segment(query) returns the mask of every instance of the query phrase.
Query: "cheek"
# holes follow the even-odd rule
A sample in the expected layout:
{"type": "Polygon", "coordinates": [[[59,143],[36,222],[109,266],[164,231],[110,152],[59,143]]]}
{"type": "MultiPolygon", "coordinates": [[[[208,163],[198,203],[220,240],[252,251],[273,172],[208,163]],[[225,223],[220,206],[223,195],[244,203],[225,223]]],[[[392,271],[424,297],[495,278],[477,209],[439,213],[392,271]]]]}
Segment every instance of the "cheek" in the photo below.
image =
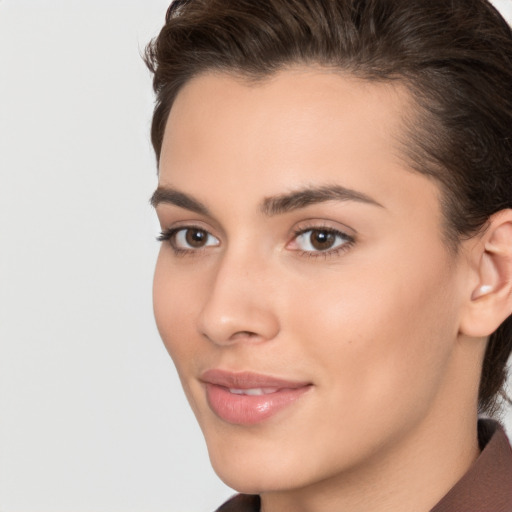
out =
{"type": "Polygon", "coordinates": [[[190,385],[190,377],[198,374],[197,366],[201,360],[198,355],[209,353],[209,343],[198,334],[196,327],[196,322],[202,302],[202,295],[205,290],[204,284],[206,276],[196,272],[188,272],[177,269],[168,256],[166,248],[162,246],[156,266],[153,284],[153,306],[156,323],[163,342],[174,363],[184,391],[192,409],[197,416],[200,412],[194,392],[190,385]]]}
{"type": "Polygon", "coordinates": [[[427,404],[431,401],[441,383],[457,331],[456,324],[455,302],[449,296],[450,283],[444,251],[430,255],[428,264],[420,257],[416,257],[416,265],[402,266],[398,257],[387,257],[383,254],[371,264],[344,268],[338,275],[334,272],[320,283],[303,282],[300,287],[304,292],[290,309],[289,327],[301,341],[305,358],[319,364],[320,385],[333,391],[331,395],[333,410],[348,410],[369,417],[379,411],[384,415],[400,409],[409,413],[419,412],[416,403],[427,404]]]}
{"type": "Polygon", "coordinates": [[[156,323],[161,337],[180,374],[181,362],[189,360],[188,356],[192,352],[194,339],[193,320],[200,303],[198,294],[200,290],[193,274],[177,271],[167,256],[167,248],[162,247],[156,265],[153,284],[153,306],[156,323]]]}

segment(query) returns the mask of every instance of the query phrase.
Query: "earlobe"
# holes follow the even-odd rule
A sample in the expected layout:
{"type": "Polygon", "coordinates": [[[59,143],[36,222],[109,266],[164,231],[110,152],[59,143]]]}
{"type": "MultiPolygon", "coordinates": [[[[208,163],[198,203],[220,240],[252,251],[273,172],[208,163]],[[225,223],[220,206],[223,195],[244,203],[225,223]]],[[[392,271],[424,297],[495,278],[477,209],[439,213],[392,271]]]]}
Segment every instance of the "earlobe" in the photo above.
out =
{"type": "Polygon", "coordinates": [[[487,228],[475,246],[472,258],[474,262],[474,271],[477,275],[477,284],[471,291],[470,299],[461,324],[461,332],[472,337],[486,337],[493,333],[512,312],[512,208],[495,213],[490,219],[487,228]]]}
{"type": "Polygon", "coordinates": [[[470,299],[475,300],[493,291],[493,286],[491,285],[482,285],[474,291],[472,297],[470,299]]]}
{"type": "Polygon", "coordinates": [[[495,254],[489,250],[485,243],[483,246],[483,251],[481,255],[478,267],[478,286],[473,291],[471,298],[472,301],[477,300],[490,294],[497,290],[500,285],[501,276],[500,275],[495,254]]]}

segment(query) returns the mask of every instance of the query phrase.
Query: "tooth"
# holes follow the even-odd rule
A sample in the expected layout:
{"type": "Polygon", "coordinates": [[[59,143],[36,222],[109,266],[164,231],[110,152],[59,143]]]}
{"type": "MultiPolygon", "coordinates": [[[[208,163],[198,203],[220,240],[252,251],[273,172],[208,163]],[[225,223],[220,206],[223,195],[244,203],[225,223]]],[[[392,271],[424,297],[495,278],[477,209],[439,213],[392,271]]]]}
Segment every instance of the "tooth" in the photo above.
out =
{"type": "Polygon", "coordinates": [[[256,396],[263,395],[264,393],[264,391],[260,388],[256,388],[252,389],[248,389],[246,390],[246,394],[250,396],[256,396]]]}
{"type": "Polygon", "coordinates": [[[274,393],[279,389],[277,388],[255,388],[247,389],[229,388],[230,393],[239,395],[258,396],[266,394],[274,393]]]}

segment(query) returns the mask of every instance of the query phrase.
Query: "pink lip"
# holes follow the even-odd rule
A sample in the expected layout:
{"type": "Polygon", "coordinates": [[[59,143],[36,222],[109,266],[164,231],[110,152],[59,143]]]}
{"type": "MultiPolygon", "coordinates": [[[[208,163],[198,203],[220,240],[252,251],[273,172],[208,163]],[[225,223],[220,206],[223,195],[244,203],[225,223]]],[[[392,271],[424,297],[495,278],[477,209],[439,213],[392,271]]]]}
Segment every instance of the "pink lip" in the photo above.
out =
{"type": "Polygon", "coordinates": [[[264,421],[290,405],[311,388],[311,383],[307,382],[290,381],[273,377],[247,372],[235,373],[214,369],[203,372],[201,379],[205,384],[207,399],[209,406],[218,417],[229,423],[241,425],[253,425],[264,421]],[[242,394],[245,390],[263,390],[264,394],[242,394]]]}

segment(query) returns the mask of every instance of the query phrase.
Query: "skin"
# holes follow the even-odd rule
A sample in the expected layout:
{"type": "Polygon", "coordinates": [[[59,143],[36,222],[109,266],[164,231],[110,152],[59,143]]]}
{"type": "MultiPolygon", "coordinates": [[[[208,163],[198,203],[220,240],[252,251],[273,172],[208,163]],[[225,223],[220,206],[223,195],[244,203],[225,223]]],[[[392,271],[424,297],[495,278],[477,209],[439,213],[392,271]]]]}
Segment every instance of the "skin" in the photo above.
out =
{"type": "Polygon", "coordinates": [[[408,91],[400,86],[372,83],[313,67],[294,67],[254,85],[228,74],[204,74],[191,80],[178,95],[168,119],[160,161],[159,187],[181,191],[208,209],[199,213],[165,200],[154,202],[162,229],[199,227],[210,234],[204,247],[191,247],[182,236],[163,241],[154,278],[154,311],[160,334],[175,364],[187,396],[205,436],[212,464],[221,478],[237,491],[262,494],[263,511],[408,511],[428,511],[460,478],[479,454],[476,433],[478,381],[485,345],[485,331],[468,337],[464,331],[473,289],[479,284],[473,256],[477,241],[465,241],[456,254],[447,248],[443,238],[438,184],[408,168],[398,148],[404,136],[401,119],[415,113],[408,91]],[[200,375],[209,368],[252,372],[311,383],[313,387],[294,404],[259,425],[243,426],[230,424],[217,417],[208,406],[200,375]],[[371,198],[375,203],[351,199],[323,201],[273,215],[261,211],[264,200],[306,188],[342,186],[371,198]],[[299,239],[294,233],[314,228],[337,230],[351,238],[337,237],[333,249],[322,252],[307,244],[311,230],[299,239]]]}

